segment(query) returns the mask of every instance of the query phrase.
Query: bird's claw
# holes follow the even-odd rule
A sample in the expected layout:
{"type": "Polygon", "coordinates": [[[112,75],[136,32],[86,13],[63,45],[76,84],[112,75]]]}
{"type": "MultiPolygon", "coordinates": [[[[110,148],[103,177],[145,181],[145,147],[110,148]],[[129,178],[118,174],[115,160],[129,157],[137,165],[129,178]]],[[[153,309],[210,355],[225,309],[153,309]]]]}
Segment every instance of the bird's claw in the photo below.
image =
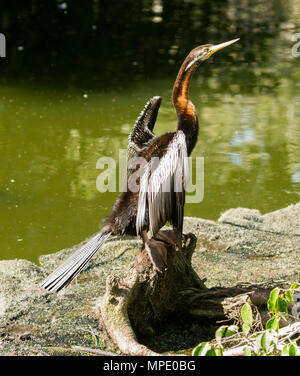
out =
{"type": "Polygon", "coordinates": [[[167,251],[165,245],[161,242],[154,239],[151,239],[145,243],[145,248],[152,263],[154,267],[158,272],[162,273],[164,267],[167,263],[167,251]]]}
{"type": "Polygon", "coordinates": [[[177,235],[175,231],[173,230],[161,230],[159,231],[158,231],[154,238],[157,240],[162,241],[168,244],[175,245],[177,244],[177,235]]]}

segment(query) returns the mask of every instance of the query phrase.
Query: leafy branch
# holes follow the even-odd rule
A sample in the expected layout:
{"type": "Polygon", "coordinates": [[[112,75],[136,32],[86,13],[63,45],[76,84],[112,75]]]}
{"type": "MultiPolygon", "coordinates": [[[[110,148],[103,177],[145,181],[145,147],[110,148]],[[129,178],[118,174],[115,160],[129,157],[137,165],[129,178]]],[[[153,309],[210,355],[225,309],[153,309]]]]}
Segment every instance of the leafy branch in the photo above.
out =
{"type": "Polygon", "coordinates": [[[298,308],[299,303],[295,303],[294,297],[296,290],[299,294],[298,284],[294,283],[289,289],[274,288],[270,293],[267,303],[268,310],[271,317],[268,320],[265,325],[265,329],[260,331],[255,331],[253,314],[251,306],[247,301],[242,307],[240,313],[242,323],[241,329],[236,325],[224,325],[218,328],[215,333],[215,339],[210,342],[203,342],[194,348],[193,353],[194,356],[231,356],[235,355],[254,356],[269,356],[273,355],[292,356],[300,355],[300,348],[298,343],[300,338],[300,322],[299,320],[290,324],[280,328],[281,324],[291,318],[295,321],[295,317],[288,312],[290,307],[298,308]]]}

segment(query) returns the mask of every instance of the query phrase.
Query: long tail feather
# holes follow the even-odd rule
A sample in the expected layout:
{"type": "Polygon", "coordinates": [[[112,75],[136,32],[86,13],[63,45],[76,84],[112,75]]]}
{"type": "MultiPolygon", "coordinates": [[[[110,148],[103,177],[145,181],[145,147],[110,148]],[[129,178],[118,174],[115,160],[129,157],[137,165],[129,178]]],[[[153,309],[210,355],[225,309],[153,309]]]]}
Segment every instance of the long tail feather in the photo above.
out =
{"type": "Polygon", "coordinates": [[[65,261],[53,272],[41,283],[41,286],[49,291],[58,291],[64,287],[65,287],[76,277],[95,254],[108,238],[111,234],[111,232],[107,232],[105,233],[101,233],[96,235],[83,246],[79,249],[65,261]]]}

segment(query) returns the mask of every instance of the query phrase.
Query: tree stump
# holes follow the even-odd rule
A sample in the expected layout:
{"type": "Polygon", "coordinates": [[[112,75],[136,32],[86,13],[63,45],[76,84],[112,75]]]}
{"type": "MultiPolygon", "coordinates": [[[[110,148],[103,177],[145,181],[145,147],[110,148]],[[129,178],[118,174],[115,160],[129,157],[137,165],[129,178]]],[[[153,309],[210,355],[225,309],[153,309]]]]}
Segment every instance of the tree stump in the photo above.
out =
{"type": "Polygon", "coordinates": [[[173,313],[189,313],[198,317],[213,319],[232,320],[236,322],[240,321],[240,310],[243,304],[247,301],[253,306],[257,321],[257,325],[261,325],[268,319],[266,305],[271,287],[254,285],[230,287],[226,288],[222,287],[208,288],[204,285],[205,280],[201,280],[191,265],[191,260],[196,244],[196,237],[192,234],[184,235],[184,245],[182,251],[177,250],[172,246],[168,246],[167,269],[162,273],[155,272],[145,249],[138,253],[134,262],[130,268],[127,277],[122,279],[112,276],[108,277],[106,283],[106,291],[97,307],[100,324],[123,354],[132,355],[159,355],[138,342],[137,335],[148,336],[154,335],[156,327],[173,313]]]}

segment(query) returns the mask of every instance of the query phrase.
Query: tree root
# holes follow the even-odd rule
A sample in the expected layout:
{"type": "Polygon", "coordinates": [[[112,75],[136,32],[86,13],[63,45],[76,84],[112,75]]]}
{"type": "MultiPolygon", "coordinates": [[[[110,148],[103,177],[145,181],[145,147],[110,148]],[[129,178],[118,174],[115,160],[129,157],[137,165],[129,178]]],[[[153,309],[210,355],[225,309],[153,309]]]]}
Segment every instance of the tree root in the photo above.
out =
{"type": "Polygon", "coordinates": [[[238,325],[243,324],[240,315],[242,306],[247,302],[251,305],[255,317],[254,318],[255,326],[263,326],[269,317],[267,310],[267,303],[271,289],[273,288],[259,285],[250,285],[246,287],[238,286],[224,288],[222,287],[216,287],[205,290],[187,289],[184,293],[186,297],[190,313],[199,317],[231,321],[238,325]]]}
{"type": "Polygon", "coordinates": [[[118,278],[111,276],[108,277],[106,283],[106,292],[98,308],[99,310],[101,326],[106,331],[109,336],[118,347],[121,353],[128,355],[144,356],[149,355],[159,355],[138,342],[135,334],[132,328],[128,315],[128,304],[132,290],[137,281],[138,274],[132,275],[130,279],[125,282],[120,281],[118,278]]]}
{"type": "Polygon", "coordinates": [[[183,250],[179,251],[172,246],[168,247],[167,269],[162,273],[156,272],[151,263],[145,250],[139,252],[125,279],[121,279],[111,276],[107,278],[105,293],[97,307],[98,316],[102,327],[124,355],[159,355],[138,342],[137,338],[139,335],[146,336],[153,336],[159,324],[173,313],[189,313],[198,317],[209,319],[234,321],[237,325],[241,323],[240,313],[242,305],[246,302],[250,303],[255,316],[255,328],[261,328],[268,318],[266,305],[272,286],[255,285],[228,287],[217,287],[208,289],[192,267],[191,260],[196,244],[196,237],[192,234],[188,234],[185,238],[183,250]]]}

